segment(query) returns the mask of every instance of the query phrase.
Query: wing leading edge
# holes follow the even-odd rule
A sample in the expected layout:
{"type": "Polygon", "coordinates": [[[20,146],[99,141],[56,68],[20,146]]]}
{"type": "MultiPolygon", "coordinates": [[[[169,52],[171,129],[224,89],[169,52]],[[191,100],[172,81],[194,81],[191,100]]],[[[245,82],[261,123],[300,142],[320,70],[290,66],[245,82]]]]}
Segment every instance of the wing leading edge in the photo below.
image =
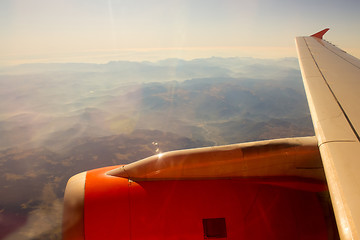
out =
{"type": "Polygon", "coordinates": [[[360,175],[358,171],[360,168],[360,163],[359,159],[360,153],[360,103],[360,96],[359,92],[360,86],[360,60],[355,58],[333,45],[322,39],[322,37],[329,29],[325,29],[309,37],[297,37],[296,42],[301,70],[307,97],[317,138],[336,218],[340,235],[342,239],[359,239],[360,223],[360,175]]]}

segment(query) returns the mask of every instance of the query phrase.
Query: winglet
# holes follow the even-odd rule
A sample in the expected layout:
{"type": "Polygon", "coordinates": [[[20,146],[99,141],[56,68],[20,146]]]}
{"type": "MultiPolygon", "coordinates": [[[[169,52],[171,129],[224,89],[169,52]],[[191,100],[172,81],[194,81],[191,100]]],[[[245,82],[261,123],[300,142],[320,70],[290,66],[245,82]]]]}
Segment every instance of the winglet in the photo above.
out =
{"type": "Polygon", "coordinates": [[[324,34],[330,29],[328,28],[324,29],[323,30],[316,33],[312,35],[311,36],[311,37],[315,37],[321,39],[322,39],[324,34]]]}

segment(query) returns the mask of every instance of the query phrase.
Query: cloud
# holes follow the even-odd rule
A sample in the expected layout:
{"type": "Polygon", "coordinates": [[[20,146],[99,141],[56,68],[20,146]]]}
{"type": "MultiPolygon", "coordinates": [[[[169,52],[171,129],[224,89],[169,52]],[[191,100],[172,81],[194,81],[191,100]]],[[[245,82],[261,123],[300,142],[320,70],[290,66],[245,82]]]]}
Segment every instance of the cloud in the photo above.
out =
{"type": "Polygon", "coordinates": [[[27,221],[27,223],[15,232],[8,236],[3,240],[16,240],[21,239],[25,240],[29,239],[33,239],[41,237],[48,239],[60,239],[61,233],[61,219],[63,208],[63,204],[61,200],[57,198],[54,189],[54,184],[49,183],[44,186],[42,193],[42,202],[40,206],[36,209],[30,212],[27,221]]]}

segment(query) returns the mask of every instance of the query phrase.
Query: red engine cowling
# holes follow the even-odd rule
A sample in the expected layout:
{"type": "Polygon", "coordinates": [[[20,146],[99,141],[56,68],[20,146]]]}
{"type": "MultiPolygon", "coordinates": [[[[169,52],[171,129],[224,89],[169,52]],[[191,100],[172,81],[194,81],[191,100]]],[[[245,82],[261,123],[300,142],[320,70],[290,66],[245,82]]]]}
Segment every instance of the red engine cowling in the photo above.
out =
{"type": "Polygon", "coordinates": [[[266,180],[258,178],[242,179],[179,180],[167,181],[146,181],[134,182],[126,178],[107,175],[108,171],[120,167],[115,166],[93,170],[79,174],[69,180],[65,195],[63,226],[63,239],[67,240],[74,239],[130,239],[134,240],[155,239],[299,239],[327,239],[327,230],[322,209],[316,192],[324,190],[327,185],[300,181],[294,178],[276,178],[266,180]]]}

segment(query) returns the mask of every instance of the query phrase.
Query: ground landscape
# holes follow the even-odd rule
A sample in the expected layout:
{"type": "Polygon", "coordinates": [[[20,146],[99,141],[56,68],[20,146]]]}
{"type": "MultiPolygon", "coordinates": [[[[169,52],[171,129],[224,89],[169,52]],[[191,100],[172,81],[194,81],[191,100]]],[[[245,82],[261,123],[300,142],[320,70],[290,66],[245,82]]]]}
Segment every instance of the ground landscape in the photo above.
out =
{"type": "Polygon", "coordinates": [[[236,143],[276,138],[314,135],[297,60],[293,58],[278,59],[214,58],[189,60],[169,59],[157,62],[130,62],[122,61],[105,64],[30,64],[0,69],[0,233],[0,239],[61,239],[62,199],[66,182],[71,175],[91,169],[111,165],[126,164],[156,154],[157,150],[162,151],[236,143]]]}

